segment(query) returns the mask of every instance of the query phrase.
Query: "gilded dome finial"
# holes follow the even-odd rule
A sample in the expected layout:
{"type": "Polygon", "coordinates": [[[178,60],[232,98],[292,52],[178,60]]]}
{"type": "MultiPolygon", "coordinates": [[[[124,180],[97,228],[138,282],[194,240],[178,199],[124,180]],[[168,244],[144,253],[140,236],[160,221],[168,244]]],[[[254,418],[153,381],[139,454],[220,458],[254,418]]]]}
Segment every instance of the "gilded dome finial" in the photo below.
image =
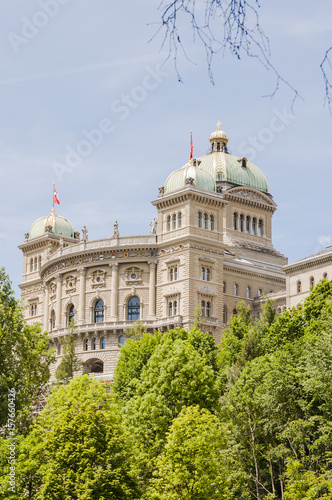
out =
{"type": "Polygon", "coordinates": [[[217,125],[218,129],[219,131],[220,129],[221,122],[219,120],[216,125],[217,125]]]}

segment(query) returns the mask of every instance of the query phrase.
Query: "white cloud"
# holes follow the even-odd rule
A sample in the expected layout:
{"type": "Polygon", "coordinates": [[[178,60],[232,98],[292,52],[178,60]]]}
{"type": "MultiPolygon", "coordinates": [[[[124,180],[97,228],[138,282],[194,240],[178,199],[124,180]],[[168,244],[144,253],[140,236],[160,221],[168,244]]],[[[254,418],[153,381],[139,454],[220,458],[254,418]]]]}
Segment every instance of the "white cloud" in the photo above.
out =
{"type": "Polygon", "coordinates": [[[317,239],[319,245],[325,247],[331,244],[331,236],[325,235],[320,235],[317,239]]]}

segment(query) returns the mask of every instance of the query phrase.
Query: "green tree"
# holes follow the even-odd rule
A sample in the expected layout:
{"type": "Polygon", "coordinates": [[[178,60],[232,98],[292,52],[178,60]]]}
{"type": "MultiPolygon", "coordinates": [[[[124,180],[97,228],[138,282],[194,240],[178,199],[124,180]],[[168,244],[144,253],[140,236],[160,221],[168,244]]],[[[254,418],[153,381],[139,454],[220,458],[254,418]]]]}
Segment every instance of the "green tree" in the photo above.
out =
{"type": "Polygon", "coordinates": [[[126,337],[130,339],[139,340],[140,340],[144,333],[146,328],[142,320],[136,320],[131,328],[129,328],[126,332],[126,337]]]}
{"type": "Polygon", "coordinates": [[[288,480],[288,483],[284,493],[284,500],[314,500],[316,499],[329,500],[332,498],[332,476],[331,471],[325,471],[323,470],[317,473],[311,470],[309,471],[304,471],[299,460],[288,460],[287,467],[286,476],[288,480]]]}
{"type": "MultiPolygon", "coordinates": [[[[188,339],[180,339],[172,340],[170,336],[162,341],[155,349],[142,371],[134,392],[131,398],[123,405],[122,410],[130,433],[134,436],[136,444],[137,468],[137,473],[143,486],[147,485],[153,471],[155,459],[161,452],[164,446],[167,432],[173,421],[185,406],[198,405],[214,412],[218,406],[219,392],[218,379],[206,356],[201,356],[188,339]]],[[[169,332],[171,336],[174,332],[169,332]]]]}
{"type": "Polygon", "coordinates": [[[81,377],[76,377],[68,384],[54,389],[44,410],[37,419],[18,457],[18,473],[17,482],[18,498],[33,498],[37,500],[54,500],[58,499],[71,500],[134,499],[138,497],[135,481],[130,471],[130,444],[123,430],[120,417],[109,393],[109,385],[104,381],[97,381],[85,375],[81,377]],[[27,483],[27,475],[31,480],[27,483]],[[34,493],[29,497],[29,492],[34,493]]]}
{"type": "Polygon", "coordinates": [[[121,347],[120,357],[116,367],[113,385],[113,390],[117,400],[122,404],[123,404],[135,395],[137,386],[139,382],[143,368],[147,363],[156,348],[162,341],[162,334],[156,331],[153,335],[148,333],[143,333],[139,340],[135,339],[128,339],[126,343],[121,347]]]}
{"type": "Polygon", "coordinates": [[[22,307],[15,298],[9,279],[5,272],[4,268],[0,268],[0,428],[7,424],[8,414],[8,395],[14,392],[16,430],[25,431],[31,419],[31,405],[35,395],[49,380],[49,366],[55,359],[53,350],[49,346],[49,337],[47,332],[42,333],[39,324],[31,326],[27,325],[23,318],[22,307]]]}
{"type": "Polygon", "coordinates": [[[190,500],[227,499],[227,490],[226,473],[222,451],[224,447],[223,440],[223,434],[218,419],[207,410],[196,406],[183,407],[179,415],[174,419],[167,437],[165,448],[156,461],[156,467],[147,496],[151,499],[166,500],[190,500]]]}
{"type": "Polygon", "coordinates": [[[75,352],[77,337],[74,330],[75,330],[74,320],[72,320],[69,327],[69,331],[67,335],[61,339],[61,343],[63,348],[63,353],[62,357],[61,362],[56,372],[56,378],[60,381],[64,381],[72,378],[77,371],[81,368],[83,363],[78,357],[75,352]]]}

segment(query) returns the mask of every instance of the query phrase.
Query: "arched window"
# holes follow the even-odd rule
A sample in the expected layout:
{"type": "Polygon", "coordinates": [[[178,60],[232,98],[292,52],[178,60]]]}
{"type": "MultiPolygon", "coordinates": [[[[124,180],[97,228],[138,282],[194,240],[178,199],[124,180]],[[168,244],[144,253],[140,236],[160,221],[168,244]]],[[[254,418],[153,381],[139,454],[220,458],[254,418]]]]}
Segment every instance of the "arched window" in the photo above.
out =
{"type": "Polygon", "coordinates": [[[223,281],[223,293],[226,293],[226,283],[227,282],[223,281]]]}
{"type": "Polygon", "coordinates": [[[257,220],[258,219],[254,218],[252,220],[252,231],[253,235],[256,235],[257,231],[257,220]]]}
{"type": "Polygon", "coordinates": [[[171,301],[169,304],[169,316],[172,317],[173,315],[173,304],[171,301]]]}
{"type": "Polygon", "coordinates": [[[210,230],[213,231],[214,229],[214,216],[212,215],[210,215],[210,230]]]}
{"type": "Polygon", "coordinates": [[[173,281],[174,279],[174,268],[171,268],[170,271],[170,281],[173,281]]]}
{"type": "Polygon", "coordinates": [[[177,301],[174,301],[173,304],[173,313],[175,317],[178,313],[177,308],[177,301]]]}
{"type": "Polygon", "coordinates": [[[93,350],[96,350],[97,348],[97,338],[94,338],[92,341],[92,346],[93,350]]]}
{"type": "Polygon", "coordinates": [[[258,234],[261,238],[263,234],[263,220],[261,219],[259,219],[258,226],[258,234]]]}
{"type": "Polygon", "coordinates": [[[180,211],[177,216],[178,229],[179,228],[181,228],[182,224],[182,214],[180,211]]]}
{"type": "Polygon", "coordinates": [[[99,323],[104,322],[104,303],[101,299],[97,301],[94,308],[94,321],[95,323],[99,323]]]}
{"type": "Polygon", "coordinates": [[[201,301],[201,307],[202,315],[205,316],[205,301],[203,301],[205,300],[201,301]]]}
{"type": "Polygon", "coordinates": [[[227,308],[224,304],[223,309],[223,323],[226,324],[227,324],[227,308]]]}
{"type": "Polygon", "coordinates": [[[75,316],[75,312],[74,305],[71,305],[68,312],[68,324],[70,327],[71,322],[74,321],[75,316]]]}
{"type": "Polygon", "coordinates": [[[234,213],[233,218],[233,229],[236,230],[238,229],[238,214],[236,213],[234,213]]]}
{"type": "Polygon", "coordinates": [[[301,293],[301,282],[299,279],[297,282],[297,293],[301,293]]]}
{"type": "Polygon", "coordinates": [[[167,218],[167,230],[170,231],[171,229],[171,218],[170,214],[167,218]]]}
{"type": "Polygon", "coordinates": [[[314,279],[314,278],[312,275],[310,278],[310,286],[311,288],[314,287],[314,282],[315,284],[314,279]]]}
{"type": "Polygon", "coordinates": [[[83,349],[86,351],[88,351],[89,341],[88,339],[85,339],[83,343],[83,349]]]}
{"type": "Polygon", "coordinates": [[[37,271],[38,267],[38,262],[37,257],[35,257],[34,262],[34,270],[37,271]]]}
{"type": "Polygon", "coordinates": [[[33,303],[31,306],[31,316],[34,316],[34,313],[35,307],[33,303]]]}
{"type": "Polygon", "coordinates": [[[30,262],[30,272],[34,271],[33,270],[33,260],[31,257],[30,262]]]}
{"type": "Polygon", "coordinates": [[[201,228],[202,226],[202,213],[200,212],[198,212],[198,227],[201,228]]]}
{"type": "Polygon", "coordinates": [[[243,214],[241,214],[239,220],[240,231],[243,232],[244,230],[244,218],[243,214]]]}
{"type": "Polygon", "coordinates": [[[206,213],[204,213],[204,229],[208,229],[208,214],[206,213]]]}
{"type": "Polygon", "coordinates": [[[122,347],[125,343],[125,338],[122,334],[119,338],[119,347],[122,347]]]}
{"type": "Polygon", "coordinates": [[[250,218],[248,215],[246,218],[246,233],[250,234],[248,233],[250,233],[250,218]]]}
{"type": "Polygon", "coordinates": [[[327,279],[328,278],[328,274],[325,272],[324,271],[323,278],[323,279],[327,279]]]}
{"type": "Polygon", "coordinates": [[[206,268],[206,281],[210,281],[210,269],[208,268],[206,268]]]}
{"type": "Polygon", "coordinates": [[[261,297],[262,295],[262,289],[258,289],[258,297],[261,297]]]}
{"type": "Polygon", "coordinates": [[[237,296],[238,294],[238,286],[235,282],[234,287],[234,295],[237,296]]]}
{"type": "Polygon", "coordinates": [[[173,214],[172,219],[172,228],[175,229],[176,229],[176,214],[173,214]]]}
{"type": "Polygon", "coordinates": [[[205,280],[205,267],[201,267],[201,279],[204,280],[205,280]]]}
{"type": "Polygon", "coordinates": [[[128,304],[128,320],[131,321],[135,321],[139,319],[140,317],[140,301],[138,297],[134,296],[129,299],[128,304]]]}
{"type": "Polygon", "coordinates": [[[178,278],[178,270],[177,265],[174,269],[174,280],[177,280],[178,278]]]}
{"type": "Polygon", "coordinates": [[[106,339],[104,336],[101,340],[101,346],[100,344],[101,349],[102,349],[104,350],[106,346],[106,339]]]}
{"type": "Polygon", "coordinates": [[[38,268],[40,271],[41,267],[41,256],[39,256],[38,263],[38,268]]]}
{"type": "Polygon", "coordinates": [[[54,309],[51,313],[50,320],[50,331],[52,331],[55,327],[55,321],[56,321],[54,309]]]}
{"type": "Polygon", "coordinates": [[[251,295],[251,290],[249,286],[247,286],[246,289],[246,298],[249,299],[251,295]]]}
{"type": "Polygon", "coordinates": [[[210,309],[211,305],[209,301],[206,302],[205,315],[206,317],[210,317],[210,309]]]}

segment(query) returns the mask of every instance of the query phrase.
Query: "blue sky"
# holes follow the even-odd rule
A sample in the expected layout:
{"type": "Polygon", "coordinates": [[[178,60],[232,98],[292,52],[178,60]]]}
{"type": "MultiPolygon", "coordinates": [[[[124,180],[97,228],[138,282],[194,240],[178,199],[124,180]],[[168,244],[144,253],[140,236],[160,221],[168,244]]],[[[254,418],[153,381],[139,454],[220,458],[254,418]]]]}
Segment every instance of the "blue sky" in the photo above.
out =
{"type": "Polygon", "coordinates": [[[244,154],[265,173],[278,208],[273,221],[274,246],[293,262],[332,243],[331,212],[331,180],[332,119],[324,103],[324,85],[319,66],[326,49],[332,45],[332,3],[324,0],[314,5],[306,0],[300,4],[283,0],[261,2],[261,23],[270,40],[273,64],[304,98],[297,100],[291,115],[292,92],[283,84],[273,99],[262,97],[274,90],[275,80],[271,71],[267,71],[254,59],[243,58],[239,62],[228,52],[216,55],[213,62],[214,86],[209,81],[203,48],[193,40],[190,28],[182,19],[181,37],[185,43],[189,60],[180,55],[178,65],[183,82],[179,83],[171,60],[163,64],[168,50],[160,48],[161,36],[150,41],[157,27],[159,2],[144,0],[138,3],[77,0],[17,0],[6,3],[5,13],[0,20],[0,157],[1,165],[0,264],[5,266],[16,289],[21,277],[22,257],[18,247],[33,221],[50,212],[52,201],[52,182],[56,185],[61,204],[56,211],[69,219],[78,231],[86,224],[90,239],[112,236],[114,220],[119,220],[120,235],[148,234],[155,209],[151,204],[168,175],[187,161],[189,153],[190,130],[193,130],[194,152],[197,157],[208,152],[210,135],[219,119],[228,135],[231,152],[236,155],[244,154]],[[91,137],[95,144],[87,150],[81,142],[91,137]],[[81,146],[81,157],[67,156],[81,146]]]}

